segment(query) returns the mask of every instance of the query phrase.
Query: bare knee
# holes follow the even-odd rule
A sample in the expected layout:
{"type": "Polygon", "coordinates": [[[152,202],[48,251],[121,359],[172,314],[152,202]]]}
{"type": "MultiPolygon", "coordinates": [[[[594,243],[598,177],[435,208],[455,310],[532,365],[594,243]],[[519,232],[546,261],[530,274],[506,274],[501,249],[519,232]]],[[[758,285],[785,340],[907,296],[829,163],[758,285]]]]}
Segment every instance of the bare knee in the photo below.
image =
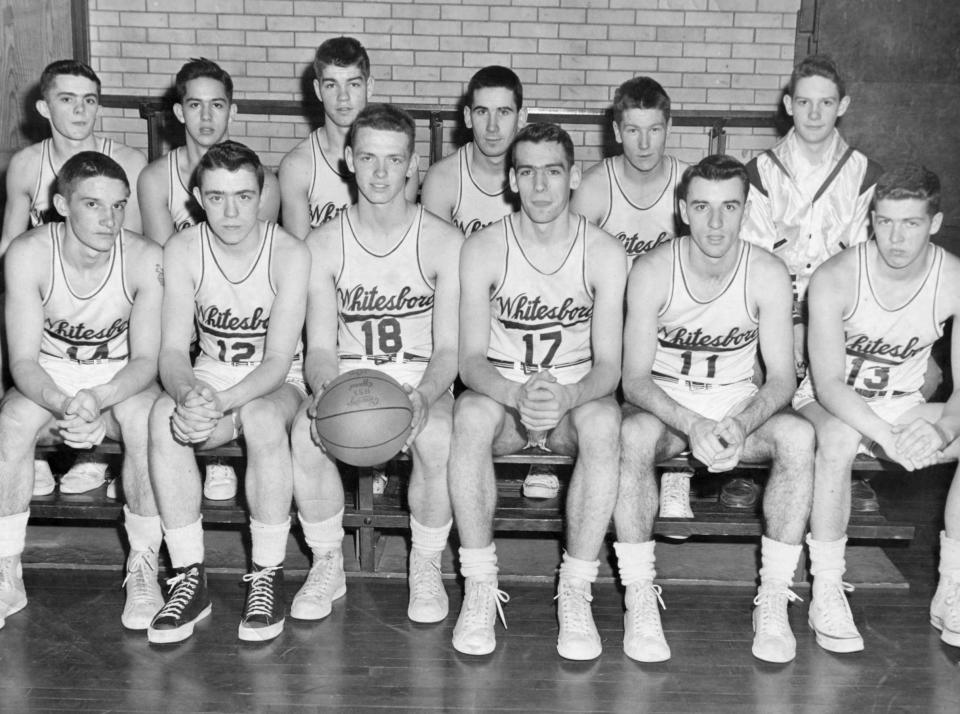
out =
{"type": "Polygon", "coordinates": [[[856,456],[861,437],[860,433],[838,419],[830,418],[816,427],[816,447],[818,459],[824,462],[846,467],[851,466],[856,456]]]}
{"type": "Polygon", "coordinates": [[[635,412],[623,417],[620,426],[620,433],[621,451],[624,457],[634,461],[655,462],[657,445],[664,432],[664,426],[657,418],[650,414],[643,412],[635,412]]]}
{"type": "Polygon", "coordinates": [[[457,440],[478,440],[486,442],[492,442],[496,432],[497,425],[502,418],[502,411],[503,407],[490,398],[471,391],[467,391],[460,395],[456,400],[453,411],[452,433],[457,440]]]}
{"type": "Polygon", "coordinates": [[[238,416],[247,444],[253,446],[275,446],[287,443],[288,439],[286,425],[286,418],[278,404],[270,400],[262,399],[255,399],[240,407],[238,416]]]}
{"type": "Polygon", "coordinates": [[[774,444],[774,452],[776,457],[782,460],[799,461],[812,461],[816,442],[815,430],[812,424],[800,417],[792,414],[778,414],[770,419],[771,433],[774,444]]]}
{"type": "Polygon", "coordinates": [[[570,414],[572,424],[577,434],[578,440],[578,447],[582,452],[585,448],[596,447],[607,449],[614,448],[619,449],[621,423],[621,415],[619,406],[611,399],[591,401],[577,407],[570,414]]]}

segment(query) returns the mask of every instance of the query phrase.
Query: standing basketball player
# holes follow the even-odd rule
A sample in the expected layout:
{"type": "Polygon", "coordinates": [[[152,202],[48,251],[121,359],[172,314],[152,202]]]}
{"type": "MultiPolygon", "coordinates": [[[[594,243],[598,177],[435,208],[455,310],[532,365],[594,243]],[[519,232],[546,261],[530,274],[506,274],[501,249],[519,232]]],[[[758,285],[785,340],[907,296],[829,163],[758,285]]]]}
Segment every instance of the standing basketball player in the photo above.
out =
{"type": "Polygon", "coordinates": [[[150,416],[150,473],[164,528],[164,538],[176,573],[167,602],[150,624],[148,635],[150,642],[178,642],[191,636],[196,622],[210,614],[204,566],[203,532],[200,517],[201,487],[193,448],[213,448],[243,434],[247,449],[246,494],[250,515],[253,571],[243,578],[250,584],[239,630],[240,640],[269,640],[280,634],[284,624],[283,563],[289,526],[292,480],[288,431],[304,392],[299,354],[309,267],[309,253],[301,242],[272,223],[257,219],[265,172],[256,154],[241,144],[229,141],[211,147],[199,161],[194,195],[207,217],[205,222],[174,235],[164,249],[165,286],[160,372],[165,392],[158,400],[150,416]],[[200,356],[191,368],[190,345],[194,320],[198,329],[200,356]]]}
{"type": "Polygon", "coordinates": [[[123,228],[125,208],[130,196],[128,179],[119,163],[101,153],[90,151],[73,155],[60,167],[53,204],[66,221],[46,224],[23,234],[11,244],[5,258],[7,331],[14,388],[5,395],[0,410],[0,620],[27,605],[20,567],[34,478],[33,455],[38,438],[59,440],[79,449],[98,445],[105,435],[124,442],[123,480],[125,497],[124,522],[131,550],[126,567],[126,602],[121,621],[126,628],[144,630],[163,602],[157,579],[157,555],[161,542],[161,528],[147,472],[147,417],[158,392],[156,382],[162,290],[161,251],[154,243],[123,228]]]}
{"type": "Polygon", "coordinates": [[[313,564],[306,581],[294,599],[291,615],[312,621],[329,615],[333,601],[346,593],[342,557],[344,492],[335,460],[319,448],[310,427],[323,386],[343,372],[359,368],[379,369],[403,384],[414,406],[413,427],[408,443],[413,463],[408,495],[412,546],[410,557],[408,617],[415,622],[430,623],[445,619],[449,602],[440,576],[441,556],[452,523],[446,469],[450,443],[453,381],[457,373],[458,256],[462,238],[456,229],[405,198],[404,187],[418,165],[414,147],[414,122],[406,112],[386,104],[371,104],[358,114],[345,155],[348,167],[355,173],[359,201],[310,234],[307,240],[313,259],[308,301],[305,376],[313,393],[298,413],[292,433],[295,498],[305,539],[313,554],[313,564]]]}
{"type": "MultiPolygon", "coordinates": [[[[72,156],[83,151],[98,151],[115,159],[123,169],[133,189],[124,214],[124,227],[135,232],[142,229],[135,187],[138,176],[147,162],[140,151],[94,133],[98,113],[101,87],[100,79],[87,64],[74,60],[61,60],[48,64],[40,78],[40,98],[36,104],[37,111],[48,122],[51,137],[21,150],[13,156],[7,170],[6,199],[0,245],[0,257],[4,254],[11,241],[26,229],[61,219],[52,200],[59,168],[72,156]]],[[[104,481],[107,464],[82,456],[61,480],[61,491],[67,493],[83,492],[101,485],[104,481]]],[[[51,494],[56,485],[47,461],[38,460],[36,466],[35,495],[51,494]]]]}
{"type": "Polygon", "coordinates": [[[749,182],[744,166],[730,157],[713,155],[686,170],[678,189],[681,213],[691,234],[660,247],[634,263],[627,293],[623,385],[626,401],[621,435],[622,453],[620,489],[615,518],[619,572],[626,591],[624,651],[638,661],[663,661],[671,656],[659,619],[660,588],[652,583],[655,575],[652,533],[657,504],[655,463],[688,449],[713,472],[729,471],[740,462],[773,461],[764,503],[766,536],[762,537],[760,587],[755,599],[753,655],[768,662],[792,661],[797,647],[787,619],[787,602],[798,598],[789,589],[800,553],[810,505],[813,473],[813,433],[806,421],[783,410],[797,386],[792,361],[791,299],[789,279],[782,263],[770,254],[739,239],[749,182]],[[766,380],[759,389],[752,380],[758,346],[766,366],[766,380]]]}
{"type": "MultiPolygon", "coordinates": [[[[373,89],[374,80],[370,75],[370,60],[365,49],[355,38],[337,37],[325,41],[318,47],[313,64],[315,76],[312,87],[324,110],[324,124],[296,146],[281,162],[279,174],[284,228],[302,239],[314,228],[333,218],[358,200],[356,183],[353,175],[345,163],[345,153],[350,129],[358,114],[366,106],[373,89]]],[[[405,185],[405,195],[410,202],[415,201],[419,187],[419,173],[415,170],[408,178],[405,185]]]]}
{"type": "Polygon", "coordinates": [[[508,596],[498,589],[496,554],[493,533],[496,487],[492,456],[516,452],[528,445],[535,434],[548,450],[578,456],[566,502],[567,532],[558,590],[559,654],[567,659],[584,660],[598,658],[602,645],[590,611],[590,590],[599,570],[598,556],[617,495],[620,411],[613,396],[620,374],[623,293],[626,261],[623,249],[615,239],[570,211],[569,196],[580,180],[569,135],[555,124],[529,124],[517,134],[511,152],[510,185],[520,196],[521,210],[482,230],[465,243],[461,261],[460,374],[468,390],[457,399],[450,465],[450,489],[459,532],[461,572],[465,579],[465,596],[453,637],[454,649],[467,654],[486,655],[495,649],[495,620],[508,596]]]}
{"type": "MultiPolygon", "coordinates": [[[[862,651],[865,644],[854,623],[845,592],[854,589],[844,582],[846,531],[850,510],[850,469],[858,450],[894,461],[910,472],[960,455],[960,360],[953,358],[953,393],[946,404],[926,403],[920,391],[932,344],[942,336],[945,322],[960,317],[960,260],[929,241],[942,222],[939,180],[935,174],[918,166],[906,166],[882,174],[877,181],[872,222],[877,238],[844,251],[822,264],[810,281],[810,355],[813,381],[804,379],[793,403],[817,428],[816,477],[809,543],[813,587],[808,619],[819,645],[832,652],[862,651]]],[[[940,582],[931,606],[931,623],[942,632],[942,641],[960,647],[960,480],[955,476],[946,503],[944,531],[940,535],[940,582]]],[[[960,331],[953,330],[951,355],[960,355],[960,331]]]]}

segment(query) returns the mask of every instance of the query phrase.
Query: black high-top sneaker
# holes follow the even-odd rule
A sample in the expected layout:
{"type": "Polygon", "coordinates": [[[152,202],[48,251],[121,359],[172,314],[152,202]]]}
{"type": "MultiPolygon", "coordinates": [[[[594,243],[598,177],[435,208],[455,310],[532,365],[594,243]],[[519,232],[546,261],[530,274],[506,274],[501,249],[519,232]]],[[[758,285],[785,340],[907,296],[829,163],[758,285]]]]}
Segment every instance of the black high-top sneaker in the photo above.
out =
{"type": "Polygon", "coordinates": [[[278,636],[284,628],[285,613],[283,565],[262,568],[255,563],[253,572],[246,574],[242,579],[249,584],[245,607],[238,631],[239,639],[245,641],[268,641],[278,636]]]}
{"type": "Polygon", "coordinates": [[[212,607],[209,600],[205,571],[203,563],[198,563],[177,570],[177,574],[166,582],[170,588],[168,600],[154,618],[148,629],[148,640],[153,643],[171,643],[183,641],[193,634],[196,623],[210,615],[212,607]]]}

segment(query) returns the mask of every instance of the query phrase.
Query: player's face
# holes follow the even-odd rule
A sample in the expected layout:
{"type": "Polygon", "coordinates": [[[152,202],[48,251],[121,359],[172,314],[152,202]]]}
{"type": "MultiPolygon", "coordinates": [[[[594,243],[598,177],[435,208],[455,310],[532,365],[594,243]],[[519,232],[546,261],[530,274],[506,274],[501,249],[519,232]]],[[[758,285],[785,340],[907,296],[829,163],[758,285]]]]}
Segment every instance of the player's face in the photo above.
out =
{"type": "Polygon", "coordinates": [[[481,153],[489,157],[499,157],[505,155],[523,120],[522,113],[517,109],[513,92],[505,87],[490,87],[477,90],[474,94],[473,107],[464,107],[464,119],[467,127],[472,130],[474,141],[481,153]]]}
{"type": "Polygon", "coordinates": [[[570,194],[580,183],[580,175],[578,167],[569,165],[562,145],[553,141],[534,142],[524,141],[517,145],[514,165],[510,170],[511,189],[519,195],[523,212],[535,223],[547,223],[556,219],[568,209],[570,194]]]}
{"type": "Polygon", "coordinates": [[[942,220],[942,212],[932,216],[928,213],[926,200],[911,198],[905,199],[885,199],[877,201],[872,217],[878,250],[885,263],[892,268],[905,268],[924,258],[930,237],[939,230],[942,220]]]}
{"type": "Polygon", "coordinates": [[[743,185],[739,179],[733,178],[720,181],[713,181],[698,177],[691,179],[687,192],[686,200],[680,202],[681,215],[690,228],[692,240],[702,253],[711,258],[722,258],[736,245],[739,238],[741,224],[745,214],[745,193],[743,185]]]}
{"type": "Polygon", "coordinates": [[[40,114],[49,120],[53,132],[75,141],[82,141],[92,134],[99,107],[99,100],[96,83],[86,77],[70,75],[58,75],[44,98],[38,101],[37,108],[40,114]]]}
{"type": "Polygon", "coordinates": [[[369,92],[372,88],[373,78],[365,78],[358,64],[345,67],[329,65],[323,68],[321,78],[314,81],[314,87],[317,95],[322,103],[327,120],[332,121],[338,126],[345,128],[351,126],[357,115],[367,104],[369,92]]]}
{"type": "Polygon", "coordinates": [[[66,217],[67,233],[75,237],[86,247],[97,252],[109,252],[118,234],[122,228],[129,191],[122,181],[104,176],[97,176],[76,181],[72,194],[68,197],[58,194],[54,197],[55,208],[66,217]]]}
{"type": "Polygon", "coordinates": [[[663,160],[669,126],[661,109],[650,109],[632,108],[624,111],[621,122],[613,125],[616,140],[623,145],[624,159],[635,169],[642,172],[650,172],[659,167],[663,160]]]}
{"type": "Polygon", "coordinates": [[[186,86],[185,96],[182,102],[174,105],[174,112],[179,120],[185,125],[185,131],[192,140],[202,147],[209,147],[224,140],[227,136],[230,121],[235,114],[236,108],[229,100],[225,89],[222,83],[212,78],[201,77],[189,81],[186,86]]]}
{"type": "Polygon", "coordinates": [[[375,204],[384,204],[390,202],[403,193],[406,181],[416,167],[416,163],[410,152],[407,135],[399,131],[383,130],[364,127],[359,130],[354,138],[352,147],[347,147],[345,156],[348,167],[354,173],[359,193],[369,202],[375,204]]]}
{"type": "Polygon", "coordinates": [[[207,222],[213,232],[222,242],[233,245],[241,242],[245,238],[253,233],[258,224],[258,214],[260,191],[256,175],[251,168],[242,167],[236,171],[230,171],[224,168],[218,168],[202,173],[202,186],[194,188],[194,195],[205,211],[207,222]]]}
{"type": "Polygon", "coordinates": [[[786,95],[783,101],[787,112],[793,119],[795,130],[802,140],[809,144],[818,144],[828,139],[832,133],[838,118],[844,114],[849,104],[849,96],[840,100],[838,87],[832,80],[819,76],[811,76],[800,79],[796,84],[793,96],[786,95]]]}

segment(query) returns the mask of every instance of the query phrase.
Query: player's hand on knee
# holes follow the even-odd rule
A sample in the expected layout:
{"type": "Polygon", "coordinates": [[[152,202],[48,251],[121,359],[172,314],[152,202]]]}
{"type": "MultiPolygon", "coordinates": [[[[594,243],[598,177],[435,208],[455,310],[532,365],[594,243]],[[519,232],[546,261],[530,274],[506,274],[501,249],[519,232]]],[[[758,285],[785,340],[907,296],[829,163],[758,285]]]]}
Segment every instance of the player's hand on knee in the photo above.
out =
{"type": "Polygon", "coordinates": [[[913,460],[909,454],[898,449],[896,437],[891,431],[881,440],[875,441],[876,445],[880,447],[888,459],[898,464],[907,471],[912,471],[922,467],[913,460]]]}
{"type": "Polygon", "coordinates": [[[403,453],[409,449],[426,424],[429,418],[429,405],[421,393],[415,388],[408,384],[403,384],[402,387],[410,399],[413,409],[410,433],[402,449],[403,453]]]}

